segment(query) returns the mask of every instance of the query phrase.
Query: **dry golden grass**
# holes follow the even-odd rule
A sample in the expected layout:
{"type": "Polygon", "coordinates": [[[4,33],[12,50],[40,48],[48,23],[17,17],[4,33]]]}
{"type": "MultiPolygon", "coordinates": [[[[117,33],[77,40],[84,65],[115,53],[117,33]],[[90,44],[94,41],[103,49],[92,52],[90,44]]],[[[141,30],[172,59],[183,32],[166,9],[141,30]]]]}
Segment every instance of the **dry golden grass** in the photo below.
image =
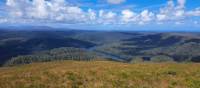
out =
{"type": "Polygon", "coordinates": [[[129,64],[121,63],[105,61],[80,62],[72,61],[61,61],[59,62],[37,63],[28,65],[4,68],[0,68],[0,88],[200,88],[200,64],[188,63],[189,64],[166,63],[151,63],[129,64]]]}

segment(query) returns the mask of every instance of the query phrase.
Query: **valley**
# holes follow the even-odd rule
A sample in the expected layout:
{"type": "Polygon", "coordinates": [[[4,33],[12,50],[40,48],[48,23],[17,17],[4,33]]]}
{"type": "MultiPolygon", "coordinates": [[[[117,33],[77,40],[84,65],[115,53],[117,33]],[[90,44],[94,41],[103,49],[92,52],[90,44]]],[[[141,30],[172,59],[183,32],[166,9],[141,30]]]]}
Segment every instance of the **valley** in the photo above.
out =
{"type": "Polygon", "coordinates": [[[97,58],[101,58],[116,61],[130,63],[136,59],[140,59],[143,61],[151,61],[151,59],[161,59],[156,61],[162,61],[162,59],[171,61],[178,62],[199,62],[200,52],[200,33],[175,33],[171,32],[171,33],[165,32],[167,33],[151,32],[141,32],[111,31],[113,32],[105,31],[92,31],[70,30],[65,31],[63,30],[51,31],[39,30],[34,31],[28,30],[12,30],[8,31],[4,30],[1,30],[0,39],[0,53],[1,65],[10,64],[26,64],[34,62],[42,62],[58,60],[94,60],[97,58]],[[48,53],[42,53],[46,51],[48,53]]]}

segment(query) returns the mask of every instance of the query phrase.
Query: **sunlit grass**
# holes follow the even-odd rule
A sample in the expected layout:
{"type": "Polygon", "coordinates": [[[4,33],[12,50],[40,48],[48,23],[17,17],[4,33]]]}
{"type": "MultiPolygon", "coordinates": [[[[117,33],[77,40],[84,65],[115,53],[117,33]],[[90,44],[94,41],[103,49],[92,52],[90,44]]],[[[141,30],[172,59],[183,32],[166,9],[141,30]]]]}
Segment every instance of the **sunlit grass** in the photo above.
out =
{"type": "Polygon", "coordinates": [[[130,64],[113,62],[105,61],[80,62],[73,61],[59,61],[61,62],[38,63],[27,65],[14,67],[10,67],[0,68],[0,88],[200,88],[200,64],[189,63],[183,64],[185,63],[148,63],[130,64]]]}

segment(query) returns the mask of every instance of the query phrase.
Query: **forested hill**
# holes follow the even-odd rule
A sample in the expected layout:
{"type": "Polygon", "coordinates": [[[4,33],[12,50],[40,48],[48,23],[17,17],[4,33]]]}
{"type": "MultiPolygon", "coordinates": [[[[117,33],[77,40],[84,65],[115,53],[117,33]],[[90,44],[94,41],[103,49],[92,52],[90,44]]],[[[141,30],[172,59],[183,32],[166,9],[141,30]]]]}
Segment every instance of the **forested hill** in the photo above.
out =
{"type": "Polygon", "coordinates": [[[164,61],[189,62],[200,62],[200,33],[175,33],[141,32],[126,32],[90,31],[69,30],[67,31],[61,30],[57,31],[53,30],[11,30],[13,31],[5,30],[0,30],[0,64],[11,63],[20,64],[44,61],[44,62],[48,61],[52,61],[61,59],[68,60],[91,60],[95,59],[96,57],[111,60],[127,62],[131,62],[139,58],[143,61],[164,61]],[[95,58],[90,58],[94,56],[95,58]]]}

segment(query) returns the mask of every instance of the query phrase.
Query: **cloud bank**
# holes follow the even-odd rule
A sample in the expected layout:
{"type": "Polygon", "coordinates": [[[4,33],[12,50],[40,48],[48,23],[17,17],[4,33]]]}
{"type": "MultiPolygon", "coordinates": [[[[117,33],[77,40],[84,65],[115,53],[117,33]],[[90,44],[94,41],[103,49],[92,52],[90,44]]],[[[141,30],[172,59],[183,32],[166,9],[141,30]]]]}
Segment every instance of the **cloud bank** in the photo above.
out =
{"type": "MultiPolygon", "coordinates": [[[[56,23],[77,24],[101,24],[128,25],[133,24],[137,25],[154,24],[165,24],[169,23],[176,24],[183,24],[188,22],[196,24],[200,23],[198,19],[193,20],[194,17],[200,17],[200,8],[198,8],[198,7],[193,10],[188,11],[186,10],[185,9],[186,0],[178,0],[175,2],[172,0],[168,0],[165,6],[161,7],[156,11],[151,11],[147,9],[145,9],[139,12],[135,12],[134,9],[124,9],[120,11],[116,12],[116,11],[100,9],[102,10],[96,10],[91,8],[87,9],[83,9],[77,6],[72,5],[66,1],[64,0],[31,0],[33,1],[25,0],[7,0],[5,4],[5,9],[3,13],[7,15],[0,16],[0,22],[2,23],[6,22],[9,23],[26,23],[31,22],[56,23]]],[[[115,4],[119,4],[125,2],[125,0],[107,0],[108,3],[115,4]]]]}

